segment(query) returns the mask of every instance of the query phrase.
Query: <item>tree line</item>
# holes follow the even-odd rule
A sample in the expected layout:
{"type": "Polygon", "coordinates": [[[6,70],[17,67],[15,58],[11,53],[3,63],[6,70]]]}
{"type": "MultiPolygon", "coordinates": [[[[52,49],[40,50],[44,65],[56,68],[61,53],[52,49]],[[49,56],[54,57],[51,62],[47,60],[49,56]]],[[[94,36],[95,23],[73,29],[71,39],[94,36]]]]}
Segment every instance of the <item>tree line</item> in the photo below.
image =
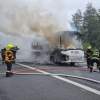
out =
{"type": "Polygon", "coordinates": [[[72,21],[74,22],[72,22],[75,27],[79,32],[80,30],[83,35],[83,45],[85,50],[89,45],[92,46],[93,49],[98,48],[96,49],[100,49],[100,9],[97,9],[92,6],[92,3],[88,3],[86,6],[86,10],[83,12],[79,9],[75,12],[77,13],[72,14],[72,21]]]}

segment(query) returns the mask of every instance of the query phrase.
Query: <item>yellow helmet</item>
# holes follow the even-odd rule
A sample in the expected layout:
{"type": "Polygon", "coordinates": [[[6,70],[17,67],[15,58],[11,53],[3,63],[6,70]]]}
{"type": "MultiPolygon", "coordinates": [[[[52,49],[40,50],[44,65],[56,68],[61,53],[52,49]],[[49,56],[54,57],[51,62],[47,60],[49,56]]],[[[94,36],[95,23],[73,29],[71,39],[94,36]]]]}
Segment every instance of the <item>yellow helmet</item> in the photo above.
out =
{"type": "Polygon", "coordinates": [[[16,45],[15,43],[14,47],[18,47],[17,43],[16,45]]]}
{"type": "Polygon", "coordinates": [[[91,46],[86,47],[89,49],[91,49],[91,46]]]}
{"type": "Polygon", "coordinates": [[[9,50],[13,47],[12,44],[8,44],[6,48],[9,50]]]}

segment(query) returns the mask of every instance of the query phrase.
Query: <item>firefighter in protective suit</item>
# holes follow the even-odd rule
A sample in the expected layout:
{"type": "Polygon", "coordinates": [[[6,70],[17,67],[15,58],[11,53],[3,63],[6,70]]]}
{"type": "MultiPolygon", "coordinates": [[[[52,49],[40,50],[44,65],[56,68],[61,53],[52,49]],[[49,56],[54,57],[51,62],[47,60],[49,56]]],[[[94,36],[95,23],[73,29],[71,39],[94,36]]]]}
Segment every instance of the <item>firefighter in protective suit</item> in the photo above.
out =
{"type": "Polygon", "coordinates": [[[91,60],[91,56],[93,52],[92,53],[91,46],[88,46],[85,54],[86,54],[87,66],[89,68],[90,68],[91,60]]]}
{"type": "MultiPolygon", "coordinates": [[[[93,65],[96,61],[97,67],[98,69],[100,67],[99,64],[99,51],[97,50],[95,50],[91,57],[91,62],[90,71],[91,73],[93,69],[93,65]]],[[[100,72],[100,69],[99,70],[100,72]]]]}
{"type": "Polygon", "coordinates": [[[3,65],[5,61],[5,54],[6,48],[5,46],[2,50],[1,48],[0,54],[1,52],[2,61],[3,65]]]}
{"type": "Polygon", "coordinates": [[[11,72],[12,66],[12,64],[13,54],[10,49],[12,48],[12,45],[10,44],[8,44],[6,48],[5,55],[5,62],[7,66],[6,75],[6,77],[10,77],[14,74],[11,72]]]}

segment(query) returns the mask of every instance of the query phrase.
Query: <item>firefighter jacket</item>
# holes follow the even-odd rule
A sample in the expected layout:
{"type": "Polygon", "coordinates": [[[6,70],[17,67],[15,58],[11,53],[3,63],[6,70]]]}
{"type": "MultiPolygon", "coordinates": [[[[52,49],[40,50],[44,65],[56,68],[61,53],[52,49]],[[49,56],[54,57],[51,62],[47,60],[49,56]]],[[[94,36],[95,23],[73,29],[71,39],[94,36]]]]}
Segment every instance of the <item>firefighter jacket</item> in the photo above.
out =
{"type": "Polygon", "coordinates": [[[16,54],[17,50],[18,50],[20,49],[16,47],[12,47],[11,51],[15,54],[16,54]]]}
{"type": "Polygon", "coordinates": [[[13,54],[10,50],[6,50],[5,53],[5,62],[12,62],[13,58],[13,54]]]}
{"type": "Polygon", "coordinates": [[[96,53],[94,52],[91,57],[91,59],[95,60],[99,60],[99,53],[96,53]]]}
{"type": "Polygon", "coordinates": [[[91,56],[93,53],[91,49],[87,49],[85,55],[86,53],[86,58],[91,58],[91,56]]]}

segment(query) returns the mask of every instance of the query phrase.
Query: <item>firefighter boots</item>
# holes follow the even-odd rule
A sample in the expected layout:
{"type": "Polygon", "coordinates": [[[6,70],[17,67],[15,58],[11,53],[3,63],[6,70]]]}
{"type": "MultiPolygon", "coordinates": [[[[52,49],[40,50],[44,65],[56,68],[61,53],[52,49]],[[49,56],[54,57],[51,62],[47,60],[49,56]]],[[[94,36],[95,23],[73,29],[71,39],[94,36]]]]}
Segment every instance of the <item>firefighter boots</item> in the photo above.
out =
{"type": "Polygon", "coordinates": [[[6,72],[6,77],[10,77],[13,76],[14,73],[12,72],[6,72]]]}
{"type": "Polygon", "coordinates": [[[92,69],[90,66],[90,72],[92,72],[93,67],[92,69]]]}

